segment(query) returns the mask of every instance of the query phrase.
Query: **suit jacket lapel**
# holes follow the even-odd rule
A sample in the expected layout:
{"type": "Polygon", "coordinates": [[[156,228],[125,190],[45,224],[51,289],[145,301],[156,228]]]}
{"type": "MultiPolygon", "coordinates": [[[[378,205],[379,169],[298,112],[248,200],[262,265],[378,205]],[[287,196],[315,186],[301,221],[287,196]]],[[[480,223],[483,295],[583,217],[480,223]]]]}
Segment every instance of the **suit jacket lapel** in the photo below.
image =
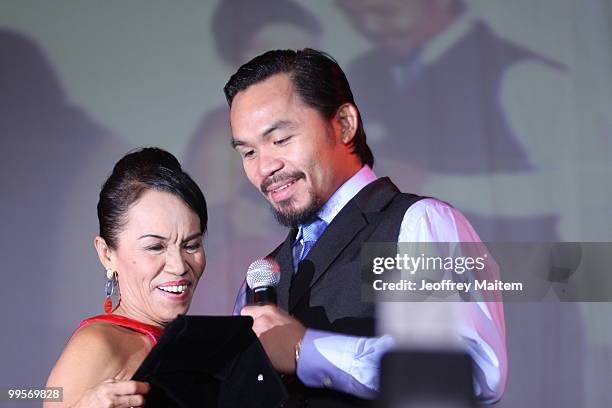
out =
{"type": "MultiPolygon", "coordinates": [[[[290,285],[289,298],[289,313],[293,310],[300,300],[310,289],[327,271],[332,263],[363,229],[369,225],[369,221],[373,220],[378,212],[393,199],[392,198],[400,192],[387,177],[375,181],[367,186],[342,209],[327,228],[304,260],[299,263],[297,273],[290,285]]],[[[289,246],[289,257],[291,260],[291,247],[289,246]]]]}
{"type": "Polygon", "coordinates": [[[277,292],[278,300],[278,306],[282,309],[288,311],[289,297],[289,292],[294,273],[292,253],[292,247],[294,239],[297,233],[297,229],[291,229],[285,240],[271,255],[275,258],[279,265],[281,274],[277,292]]]}
{"type": "Polygon", "coordinates": [[[321,277],[328,269],[331,264],[360,231],[368,225],[360,210],[355,205],[347,205],[327,228],[304,260],[299,263],[297,273],[291,286],[289,300],[289,311],[291,312],[296,305],[303,296],[321,277]],[[341,214],[347,215],[341,217],[341,214]]]}

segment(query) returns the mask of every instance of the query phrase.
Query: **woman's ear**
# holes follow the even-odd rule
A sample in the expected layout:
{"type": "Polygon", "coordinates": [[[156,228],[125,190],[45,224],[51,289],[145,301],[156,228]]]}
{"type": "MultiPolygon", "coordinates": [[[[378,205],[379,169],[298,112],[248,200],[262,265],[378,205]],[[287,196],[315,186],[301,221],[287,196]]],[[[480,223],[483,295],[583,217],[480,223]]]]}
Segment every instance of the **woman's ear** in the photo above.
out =
{"type": "Polygon", "coordinates": [[[114,267],[112,259],[112,250],[101,236],[96,236],[94,239],[94,246],[97,252],[99,259],[101,263],[106,270],[110,269],[114,271],[116,270],[114,267]]]}
{"type": "Polygon", "coordinates": [[[357,108],[351,103],[345,103],[340,106],[336,112],[335,118],[335,122],[340,133],[340,139],[343,144],[350,144],[352,141],[356,133],[359,121],[359,114],[357,108]]]}

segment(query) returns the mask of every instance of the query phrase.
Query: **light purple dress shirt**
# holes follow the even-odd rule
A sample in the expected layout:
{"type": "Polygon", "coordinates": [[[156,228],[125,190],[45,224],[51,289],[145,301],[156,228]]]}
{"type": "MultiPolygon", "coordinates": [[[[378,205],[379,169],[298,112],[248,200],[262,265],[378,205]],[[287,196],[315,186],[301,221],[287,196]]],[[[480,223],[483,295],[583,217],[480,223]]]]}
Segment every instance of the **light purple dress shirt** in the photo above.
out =
{"type": "MultiPolygon", "coordinates": [[[[396,344],[390,334],[379,337],[358,337],[311,329],[307,329],[302,342],[300,357],[297,367],[297,375],[305,385],[318,388],[329,388],[364,398],[375,398],[378,392],[379,368],[381,357],[396,344]]],[[[480,401],[490,403],[498,401],[503,394],[507,373],[507,365],[503,308],[502,303],[486,302],[462,303],[462,321],[458,324],[465,349],[472,357],[477,367],[474,374],[475,394],[480,401]]],[[[480,242],[480,238],[464,216],[450,205],[436,199],[426,198],[415,203],[404,214],[397,242],[480,242]]],[[[342,208],[364,187],[378,178],[368,166],[365,166],[338,189],[326,203],[317,215],[329,225],[342,208]]],[[[238,314],[246,302],[246,288],[243,283],[233,313],[238,314]]]]}

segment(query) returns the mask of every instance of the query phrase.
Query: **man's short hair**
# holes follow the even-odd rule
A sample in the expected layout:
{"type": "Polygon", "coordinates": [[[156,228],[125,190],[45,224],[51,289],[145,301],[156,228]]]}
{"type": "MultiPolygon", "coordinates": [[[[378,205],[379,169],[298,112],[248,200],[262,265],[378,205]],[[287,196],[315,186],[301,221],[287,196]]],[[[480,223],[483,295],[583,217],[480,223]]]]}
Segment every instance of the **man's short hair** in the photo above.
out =
{"type": "MultiPolygon", "coordinates": [[[[350,103],[356,106],[348,81],[344,73],[334,58],[323,52],[308,48],[301,50],[279,50],[269,51],[254,58],[239,68],[231,77],[223,89],[230,108],[236,94],[246,89],[250,86],[261,82],[276,74],[285,73],[289,74],[295,89],[304,103],[318,111],[325,118],[331,121],[341,104],[350,103]]],[[[360,159],[362,164],[372,167],[374,163],[374,157],[366,141],[366,136],[360,114],[359,113],[357,130],[352,142],[352,150],[360,159]]]]}

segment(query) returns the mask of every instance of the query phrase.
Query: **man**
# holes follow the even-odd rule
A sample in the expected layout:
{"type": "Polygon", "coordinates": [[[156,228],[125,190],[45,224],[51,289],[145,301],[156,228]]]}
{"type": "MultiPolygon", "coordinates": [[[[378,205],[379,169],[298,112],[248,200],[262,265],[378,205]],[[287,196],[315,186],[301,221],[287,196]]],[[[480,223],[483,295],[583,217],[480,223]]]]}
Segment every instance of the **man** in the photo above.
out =
{"type": "MultiPolygon", "coordinates": [[[[229,111],[225,105],[219,105],[204,113],[198,127],[184,151],[185,167],[199,184],[206,186],[210,212],[216,215],[209,223],[207,250],[217,255],[206,264],[210,283],[203,288],[191,308],[203,310],[225,310],[233,305],[232,300],[225,295],[235,289],[235,278],[222,272],[227,269],[240,270],[246,264],[275,246],[281,236],[285,234],[281,226],[271,227],[274,223],[265,204],[246,179],[236,176],[238,158],[227,147],[227,140],[231,132],[229,124],[229,111]]],[[[218,2],[212,16],[212,31],[218,56],[232,71],[239,65],[266,50],[274,48],[294,48],[302,44],[317,44],[322,33],[322,26],[314,14],[300,3],[293,0],[227,0],[218,2]]]]}
{"type": "Polygon", "coordinates": [[[399,187],[443,195],[464,210],[484,240],[520,241],[527,237],[542,241],[559,239],[559,233],[571,224],[571,210],[560,200],[550,200],[550,184],[560,178],[559,166],[577,159],[564,155],[562,146],[572,140],[569,130],[573,125],[566,119],[574,108],[569,104],[572,86],[564,66],[498,34],[462,0],[338,0],[338,4],[347,15],[354,28],[372,42],[373,47],[352,61],[347,71],[354,91],[364,99],[360,103],[361,110],[368,119],[368,130],[373,148],[383,160],[380,165],[391,175],[414,174],[408,182],[398,178],[399,187]],[[529,200],[506,207],[518,195],[530,196],[529,200]]]}
{"type": "MultiPolygon", "coordinates": [[[[253,327],[277,371],[298,377],[288,384],[293,400],[315,406],[357,406],[376,396],[378,388],[378,366],[381,355],[393,346],[394,340],[388,336],[374,337],[374,306],[360,299],[359,254],[363,242],[478,241],[478,237],[465,218],[448,204],[436,200],[400,193],[389,179],[377,179],[372,170],[374,158],[368,145],[358,109],[343,71],[331,57],[318,51],[306,49],[301,51],[270,51],[255,58],[241,67],[230,79],[224,89],[231,110],[232,144],[241,157],[247,177],[270,203],[278,221],[291,228],[288,238],[271,253],[281,266],[281,279],[278,289],[279,306],[249,306],[242,308],[241,313],[254,317],[253,327]]],[[[473,305],[473,311],[466,318],[461,331],[466,347],[476,362],[475,387],[477,396],[487,403],[498,400],[503,392],[506,372],[505,333],[501,304],[473,305]]],[[[245,305],[245,292],[239,296],[237,306],[245,305]]]]}

